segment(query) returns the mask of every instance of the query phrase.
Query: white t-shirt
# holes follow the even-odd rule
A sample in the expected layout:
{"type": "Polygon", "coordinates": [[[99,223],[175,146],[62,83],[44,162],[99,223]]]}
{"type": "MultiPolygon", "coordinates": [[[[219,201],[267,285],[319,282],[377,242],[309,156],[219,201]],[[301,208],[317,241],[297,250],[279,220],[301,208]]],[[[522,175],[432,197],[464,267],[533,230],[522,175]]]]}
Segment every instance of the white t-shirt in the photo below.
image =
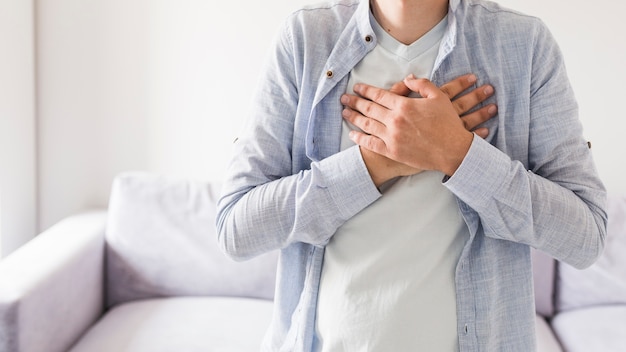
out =
{"type": "MultiPolygon", "coordinates": [[[[381,187],[382,197],[340,227],[326,247],[318,299],[316,326],[320,352],[391,351],[458,351],[455,281],[456,265],[469,234],[454,197],[442,184],[443,173],[428,171],[411,176],[396,179],[381,187]]],[[[348,86],[350,93],[355,83],[361,82],[387,88],[412,73],[419,77],[430,77],[447,24],[446,18],[416,42],[407,46],[397,41],[383,30],[372,16],[371,19],[379,44],[353,69],[348,86]]],[[[346,135],[353,126],[343,123],[342,150],[353,145],[346,135]]]]}

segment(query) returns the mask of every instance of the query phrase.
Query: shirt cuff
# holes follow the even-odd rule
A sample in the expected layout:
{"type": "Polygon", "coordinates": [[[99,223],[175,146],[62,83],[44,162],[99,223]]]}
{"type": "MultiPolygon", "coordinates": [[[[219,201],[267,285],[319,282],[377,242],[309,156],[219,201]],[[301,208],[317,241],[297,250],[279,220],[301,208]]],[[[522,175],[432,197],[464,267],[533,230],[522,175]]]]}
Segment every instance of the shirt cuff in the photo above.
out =
{"type": "Polygon", "coordinates": [[[479,212],[487,206],[496,194],[507,181],[512,162],[509,156],[502,152],[479,136],[475,135],[467,154],[460,166],[452,176],[444,180],[444,185],[454,194],[473,209],[479,212]]]}
{"type": "Polygon", "coordinates": [[[374,184],[363,160],[358,146],[353,146],[339,153],[333,155],[319,162],[319,168],[322,176],[319,179],[318,186],[328,190],[342,218],[349,219],[380,197],[380,193],[374,184]]]}

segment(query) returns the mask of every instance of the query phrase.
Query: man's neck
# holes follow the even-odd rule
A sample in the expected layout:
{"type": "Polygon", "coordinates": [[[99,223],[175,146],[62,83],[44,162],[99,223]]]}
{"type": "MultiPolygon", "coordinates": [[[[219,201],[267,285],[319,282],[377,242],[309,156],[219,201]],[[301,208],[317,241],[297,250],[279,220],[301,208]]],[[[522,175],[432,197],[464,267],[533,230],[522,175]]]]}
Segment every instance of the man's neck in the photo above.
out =
{"type": "Polygon", "coordinates": [[[370,4],[372,12],[378,23],[393,37],[401,43],[408,45],[416,41],[441,21],[446,15],[448,11],[448,0],[370,0],[370,4]]]}

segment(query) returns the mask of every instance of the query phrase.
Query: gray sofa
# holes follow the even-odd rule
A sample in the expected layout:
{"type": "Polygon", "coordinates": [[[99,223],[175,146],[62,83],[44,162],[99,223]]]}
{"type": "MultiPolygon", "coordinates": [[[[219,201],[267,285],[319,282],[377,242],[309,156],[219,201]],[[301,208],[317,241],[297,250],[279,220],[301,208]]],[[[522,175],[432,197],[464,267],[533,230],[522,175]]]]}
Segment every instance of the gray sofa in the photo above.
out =
{"type": "MultiPolygon", "coordinates": [[[[67,218],[43,233],[0,263],[0,352],[131,352],[256,351],[271,320],[277,253],[271,253],[243,263],[230,262],[218,249],[214,229],[215,205],[219,185],[141,173],[125,173],[115,179],[107,211],[92,211],[67,218]]],[[[560,265],[538,251],[533,253],[537,299],[537,331],[539,351],[561,351],[561,345],[569,351],[613,351],[626,346],[626,340],[620,333],[626,326],[626,260],[617,255],[619,236],[625,244],[626,199],[612,202],[614,212],[621,222],[611,228],[614,236],[609,238],[609,249],[598,263],[588,270],[579,271],[560,265]]]]}
{"type": "Polygon", "coordinates": [[[626,352],[626,195],[609,195],[608,204],[608,232],[605,249],[598,261],[585,270],[578,270],[566,264],[558,263],[538,252],[534,253],[535,264],[534,273],[537,311],[550,322],[550,328],[564,350],[570,352],[626,352]]]}
{"type": "Polygon", "coordinates": [[[256,351],[271,320],[277,253],[272,253],[244,263],[234,262],[223,255],[217,246],[215,235],[215,208],[218,186],[214,184],[172,179],[140,173],[130,173],[118,176],[113,185],[108,209],[76,215],[62,221],[40,235],[0,263],[0,352],[173,352],[256,351]]]}

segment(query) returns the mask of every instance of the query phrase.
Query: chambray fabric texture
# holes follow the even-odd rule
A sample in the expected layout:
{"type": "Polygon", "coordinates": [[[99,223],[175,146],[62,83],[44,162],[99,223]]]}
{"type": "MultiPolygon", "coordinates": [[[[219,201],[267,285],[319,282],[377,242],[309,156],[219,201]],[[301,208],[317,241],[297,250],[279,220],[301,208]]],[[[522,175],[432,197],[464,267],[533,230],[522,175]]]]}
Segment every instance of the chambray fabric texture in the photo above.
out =
{"type": "MultiPolygon", "coordinates": [[[[593,263],[602,251],[606,231],[605,192],[582,134],[575,97],[567,76],[562,56],[550,32],[539,19],[504,8],[495,3],[478,0],[450,0],[448,25],[431,79],[437,86],[469,72],[478,76],[477,86],[490,82],[497,93],[485,103],[497,103],[499,115],[485,123],[491,132],[485,140],[475,136],[469,151],[455,175],[442,181],[454,194],[471,234],[456,269],[457,315],[460,351],[531,351],[535,349],[534,308],[530,245],[580,269],[593,263]]],[[[273,322],[264,341],[263,351],[310,351],[315,343],[315,315],[317,294],[325,246],[338,227],[381,196],[369,176],[357,146],[339,152],[342,119],[340,97],[345,91],[351,69],[377,44],[369,19],[369,0],[352,0],[311,6],[295,12],[287,18],[276,39],[259,82],[246,125],[233,148],[233,158],[227,169],[217,214],[218,241],[227,255],[241,261],[280,248],[273,322]]]]}

